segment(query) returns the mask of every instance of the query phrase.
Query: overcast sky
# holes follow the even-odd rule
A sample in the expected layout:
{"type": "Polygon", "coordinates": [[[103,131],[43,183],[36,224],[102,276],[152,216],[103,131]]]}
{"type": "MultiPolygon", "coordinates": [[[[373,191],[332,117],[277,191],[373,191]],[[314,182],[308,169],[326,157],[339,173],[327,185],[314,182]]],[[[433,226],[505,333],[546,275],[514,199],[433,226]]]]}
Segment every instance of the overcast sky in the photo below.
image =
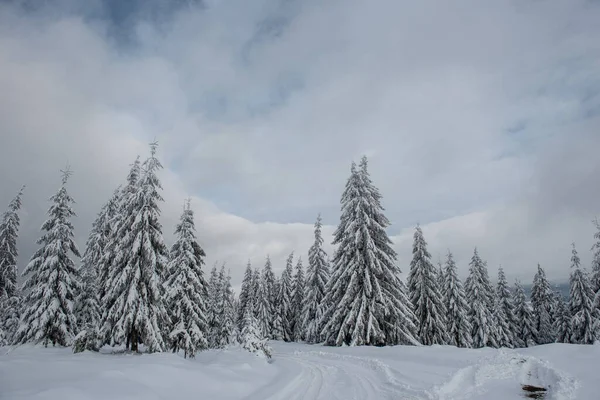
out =
{"type": "Polygon", "coordinates": [[[32,256],[51,196],[60,185],[59,171],[68,161],[74,171],[68,187],[77,202],[76,236],[82,248],[95,215],[117,185],[122,183],[135,156],[148,156],[148,142],[158,139],[164,199],[162,221],[168,245],[185,198],[191,196],[200,240],[208,255],[207,264],[226,262],[238,286],[247,260],[260,267],[269,253],[279,271],[292,250],[306,258],[317,213],[322,212],[327,243],[339,217],[339,200],[352,161],[368,154],[372,178],[381,191],[401,269],[408,271],[414,225],[421,223],[435,261],[451,248],[464,277],[475,245],[495,276],[501,263],[510,279],[531,280],[539,261],[554,281],[568,279],[571,242],[576,242],[585,266],[590,263],[594,229],[591,221],[600,211],[600,2],[589,0],[406,1],[390,0],[213,0],[204,2],[155,0],[144,2],[49,0],[44,7],[20,6],[18,1],[0,1],[0,204],[7,204],[22,184],[26,184],[20,243],[22,265],[32,256]]]}

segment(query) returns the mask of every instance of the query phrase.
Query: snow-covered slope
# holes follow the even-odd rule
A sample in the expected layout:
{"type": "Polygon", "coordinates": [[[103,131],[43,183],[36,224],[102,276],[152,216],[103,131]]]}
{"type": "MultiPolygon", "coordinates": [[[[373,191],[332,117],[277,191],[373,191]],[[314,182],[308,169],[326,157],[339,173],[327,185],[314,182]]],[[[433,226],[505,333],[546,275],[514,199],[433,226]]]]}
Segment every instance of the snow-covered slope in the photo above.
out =
{"type": "Polygon", "coordinates": [[[493,349],[468,350],[448,346],[414,347],[403,346],[378,348],[369,347],[337,348],[275,342],[273,364],[238,349],[202,352],[192,361],[169,353],[136,355],[83,353],[71,354],[70,349],[27,347],[0,350],[0,398],[13,400],[34,399],[43,400],[134,399],[246,399],[250,400],[337,399],[523,399],[521,384],[530,384],[549,388],[546,399],[594,399],[600,391],[600,381],[596,376],[600,362],[600,346],[586,346],[555,344],[519,350],[493,349]]]}

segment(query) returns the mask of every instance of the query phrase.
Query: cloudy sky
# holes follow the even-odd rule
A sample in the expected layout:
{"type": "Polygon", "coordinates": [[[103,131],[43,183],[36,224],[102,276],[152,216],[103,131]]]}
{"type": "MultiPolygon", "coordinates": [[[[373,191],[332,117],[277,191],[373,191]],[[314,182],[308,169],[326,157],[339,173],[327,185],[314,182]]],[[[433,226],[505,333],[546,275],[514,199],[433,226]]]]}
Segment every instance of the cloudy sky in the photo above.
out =
{"type": "Polygon", "coordinates": [[[7,204],[22,184],[26,184],[20,247],[22,264],[33,254],[50,197],[60,185],[59,171],[68,162],[75,172],[68,186],[77,203],[76,235],[82,247],[96,212],[126,175],[135,155],[147,156],[149,142],[157,138],[164,169],[161,173],[165,200],[162,219],[168,244],[185,198],[191,196],[201,243],[208,253],[207,265],[225,261],[238,285],[248,258],[258,267],[269,253],[279,269],[290,251],[305,255],[312,241],[312,224],[320,211],[326,224],[327,243],[339,217],[339,199],[352,161],[367,153],[372,177],[381,190],[402,270],[409,268],[413,227],[421,223],[435,261],[451,248],[465,276],[474,246],[493,270],[501,263],[510,279],[530,280],[539,261],[555,282],[568,278],[571,243],[576,241],[584,263],[589,264],[594,228],[590,221],[600,212],[600,4],[592,0],[405,1],[391,0],[179,0],[121,1],[109,0],[1,1],[0,11],[0,204],[7,204]]]}

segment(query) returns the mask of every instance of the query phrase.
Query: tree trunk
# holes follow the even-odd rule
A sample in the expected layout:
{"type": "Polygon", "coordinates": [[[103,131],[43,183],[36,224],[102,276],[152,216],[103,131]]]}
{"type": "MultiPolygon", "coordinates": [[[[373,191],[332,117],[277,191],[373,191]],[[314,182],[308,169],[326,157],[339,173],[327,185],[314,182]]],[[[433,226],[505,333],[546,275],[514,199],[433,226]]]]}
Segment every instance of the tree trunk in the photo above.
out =
{"type": "Polygon", "coordinates": [[[132,328],[131,335],[131,348],[132,352],[138,352],[138,339],[137,330],[134,328],[132,328]]]}

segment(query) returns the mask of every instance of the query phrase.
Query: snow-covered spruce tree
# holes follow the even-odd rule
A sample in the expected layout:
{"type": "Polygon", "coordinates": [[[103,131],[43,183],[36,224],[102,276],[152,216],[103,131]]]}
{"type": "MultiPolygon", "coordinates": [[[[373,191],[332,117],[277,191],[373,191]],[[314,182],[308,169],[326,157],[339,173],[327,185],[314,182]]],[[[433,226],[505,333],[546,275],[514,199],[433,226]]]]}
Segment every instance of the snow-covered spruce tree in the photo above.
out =
{"type": "Polygon", "coordinates": [[[4,298],[0,303],[0,334],[3,336],[0,339],[0,346],[13,344],[16,338],[15,334],[19,326],[22,307],[23,302],[19,292],[17,290],[12,297],[4,298]]]}
{"type": "Polygon", "coordinates": [[[438,288],[438,281],[436,268],[431,261],[431,256],[427,249],[427,244],[425,240],[420,226],[417,226],[414,233],[413,250],[413,258],[410,265],[410,270],[408,278],[408,287],[409,295],[417,322],[418,336],[419,341],[424,345],[445,344],[449,341],[446,331],[446,322],[443,314],[444,310],[440,288],[438,288]]]}
{"type": "Polygon", "coordinates": [[[478,348],[487,346],[492,347],[499,347],[495,337],[496,331],[495,322],[493,312],[493,290],[489,281],[486,266],[479,255],[476,248],[470,263],[469,274],[465,284],[466,298],[470,305],[469,310],[469,315],[472,326],[473,347],[478,348]]]}
{"type": "Polygon", "coordinates": [[[309,343],[317,343],[321,341],[320,328],[320,323],[323,313],[323,301],[329,276],[329,267],[326,253],[323,248],[322,227],[322,221],[319,213],[315,225],[314,235],[315,240],[309,251],[309,263],[307,273],[306,286],[302,321],[305,339],[309,343]]]}
{"type": "Polygon", "coordinates": [[[265,333],[268,338],[274,339],[274,324],[275,314],[274,312],[276,304],[275,303],[276,299],[275,286],[275,276],[273,272],[271,260],[268,255],[262,272],[263,294],[268,302],[264,305],[268,307],[266,310],[268,314],[267,317],[268,329],[265,333]]]}
{"type": "Polygon", "coordinates": [[[23,186],[13,200],[9,203],[8,208],[4,213],[0,225],[0,301],[13,297],[17,294],[17,262],[18,254],[17,243],[20,220],[18,213],[22,205],[23,186]]]}
{"type": "Polygon", "coordinates": [[[465,293],[461,282],[457,274],[457,268],[451,252],[448,251],[446,265],[444,272],[444,285],[442,289],[442,296],[447,312],[447,323],[448,343],[455,346],[468,348],[472,347],[471,324],[468,317],[468,312],[469,306],[465,298],[465,293]]]}
{"type": "Polygon", "coordinates": [[[274,292],[275,290],[274,302],[272,306],[272,310],[273,314],[272,319],[272,327],[271,337],[275,340],[284,340],[284,327],[280,304],[280,293],[281,295],[280,286],[280,279],[276,277],[275,279],[274,292]]]}
{"type": "Polygon", "coordinates": [[[111,305],[102,303],[106,298],[106,283],[109,278],[109,272],[116,256],[116,252],[120,243],[120,239],[119,234],[123,233],[119,228],[121,224],[126,224],[131,211],[129,208],[134,201],[133,197],[138,195],[141,173],[141,165],[140,158],[138,155],[132,164],[127,176],[125,185],[117,188],[110,199],[106,204],[107,222],[106,230],[108,239],[104,248],[102,260],[99,266],[98,276],[99,282],[99,298],[101,302],[101,309],[105,310],[109,309],[111,305]]]}
{"type": "Polygon", "coordinates": [[[395,264],[396,254],[391,245],[392,243],[385,230],[389,224],[388,219],[384,216],[380,193],[372,183],[367,170],[367,159],[363,157],[359,169],[352,162],[351,173],[341,199],[342,211],[339,224],[335,232],[333,244],[338,246],[332,264],[332,271],[324,301],[329,306],[323,316],[324,326],[322,332],[326,345],[379,345],[412,344],[417,343],[414,317],[409,300],[406,295],[404,285],[398,276],[400,270],[395,264]]]}
{"type": "Polygon", "coordinates": [[[556,305],[555,316],[553,326],[554,331],[556,336],[555,338],[555,342],[560,343],[570,343],[571,338],[572,334],[571,323],[571,315],[569,311],[569,307],[562,295],[556,291],[555,295],[556,305]]]}
{"type": "Polygon", "coordinates": [[[260,279],[258,283],[258,288],[255,297],[254,312],[257,326],[256,326],[261,336],[269,338],[270,334],[271,306],[268,296],[264,279],[260,279]]]}
{"type": "Polygon", "coordinates": [[[525,293],[518,279],[515,282],[514,297],[513,301],[514,305],[514,314],[517,326],[516,338],[518,347],[529,347],[535,345],[537,341],[537,332],[534,319],[533,312],[527,301],[525,293]]]}
{"type": "Polygon", "coordinates": [[[248,303],[253,295],[252,292],[252,280],[253,274],[250,259],[248,261],[241,287],[239,298],[238,318],[238,328],[241,332],[245,319],[245,313],[248,303]]]}
{"type": "Polygon", "coordinates": [[[208,285],[207,319],[208,323],[208,342],[210,348],[218,348],[220,340],[221,324],[219,313],[220,304],[222,291],[220,285],[219,275],[216,264],[215,264],[211,270],[208,285]]]}
{"type": "MultiPolygon", "coordinates": [[[[595,313],[600,314],[600,221],[596,218],[593,222],[596,228],[596,232],[594,234],[595,243],[592,247],[593,256],[592,263],[592,269],[590,279],[590,285],[592,292],[594,295],[594,303],[595,313]]],[[[598,335],[600,336],[600,325],[598,335]]],[[[600,318],[600,315],[597,316],[600,318]]]]}
{"type": "Polygon", "coordinates": [[[100,272],[111,231],[111,222],[117,207],[116,191],[109,201],[103,206],[94,222],[86,243],[86,249],[82,258],[80,271],[82,287],[76,298],[75,307],[75,313],[78,324],[79,332],[73,347],[76,352],[87,350],[96,351],[100,340],[100,335],[99,331],[101,315],[99,283],[103,282],[99,278],[100,272]]]}
{"type": "Polygon", "coordinates": [[[253,272],[252,283],[252,290],[253,302],[254,308],[253,306],[253,311],[255,314],[255,318],[256,316],[256,301],[257,301],[256,297],[259,289],[259,285],[262,278],[261,275],[261,271],[257,268],[255,268],[253,272]]]}
{"type": "MultiPolygon", "coordinates": [[[[251,308],[252,307],[247,307],[245,312],[244,319],[243,328],[240,334],[241,347],[258,356],[263,356],[271,359],[272,350],[268,345],[268,339],[261,331],[258,326],[258,323],[251,308]]],[[[247,305],[253,306],[252,301],[247,305]]]]}
{"type": "Polygon", "coordinates": [[[303,335],[302,312],[304,302],[305,288],[305,278],[302,260],[300,256],[297,262],[293,279],[292,297],[291,302],[292,324],[292,337],[293,341],[299,341],[304,339],[303,335]]]}
{"type": "Polygon", "coordinates": [[[555,341],[553,326],[552,316],[554,304],[554,297],[552,289],[546,277],[545,270],[538,264],[536,273],[534,277],[531,295],[531,302],[534,314],[534,320],[538,336],[537,335],[538,344],[544,344],[551,343],[555,341]]]}
{"type": "Polygon", "coordinates": [[[207,296],[208,298],[207,283],[204,278],[202,268],[206,254],[197,241],[193,211],[188,200],[175,231],[176,240],[171,249],[165,284],[166,294],[166,302],[172,328],[168,336],[170,348],[173,352],[184,351],[184,357],[195,357],[196,352],[208,348],[207,296]]]}
{"type": "Polygon", "coordinates": [[[219,321],[219,327],[217,348],[222,348],[231,344],[236,335],[235,328],[235,317],[234,294],[232,290],[230,272],[226,273],[224,264],[222,266],[219,275],[219,285],[220,291],[218,294],[220,300],[218,304],[217,317],[219,321]]]}
{"type": "Polygon", "coordinates": [[[499,346],[503,347],[514,348],[517,344],[517,337],[516,339],[517,326],[514,315],[514,307],[512,299],[512,295],[509,287],[502,267],[499,267],[498,272],[498,279],[496,289],[496,305],[495,314],[498,327],[499,346]]]}
{"type": "Polygon", "coordinates": [[[277,299],[277,311],[281,319],[283,340],[289,342],[293,340],[293,312],[292,307],[293,285],[293,252],[287,257],[286,266],[281,276],[278,289],[279,289],[277,299]]]}
{"type": "Polygon", "coordinates": [[[28,276],[23,285],[23,292],[29,291],[25,298],[25,308],[22,313],[20,325],[15,334],[15,341],[19,343],[31,342],[64,346],[69,346],[76,334],[77,328],[76,318],[73,311],[75,297],[80,287],[78,271],[70,254],[80,257],[80,253],[74,239],[73,226],[70,219],[76,215],[71,206],[74,201],[67,191],[66,185],[71,172],[68,168],[62,174],[62,185],[56,194],[50,198],[53,204],[48,211],[49,218],[42,226],[43,234],[37,243],[42,245],[35,253],[23,272],[23,276],[28,276]]]}
{"type": "Polygon", "coordinates": [[[574,243],[572,249],[569,301],[569,306],[571,317],[571,326],[572,330],[571,343],[584,344],[594,344],[597,324],[595,320],[595,313],[593,307],[593,296],[587,276],[580,266],[580,260],[574,243]]]}
{"type": "Polygon", "coordinates": [[[110,252],[108,256],[112,257],[105,286],[103,304],[107,308],[103,311],[102,324],[102,335],[111,345],[125,343],[127,349],[138,352],[138,344],[143,343],[149,352],[163,351],[165,347],[162,328],[166,326],[168,317],[163,302],[164,289],[162,285],[166,271],[168,251],[164,243],[161,224],[158,220],[160,213],[159,203],[163,200],[158,190],[162,188],[156,172],[163,167],[156,157],[157,143],[151,143],[151,156],[143,163],[143,172],[134,191],[127,195],[123,194],[120,220],[115,234],[111,235],[110,252]]]}

